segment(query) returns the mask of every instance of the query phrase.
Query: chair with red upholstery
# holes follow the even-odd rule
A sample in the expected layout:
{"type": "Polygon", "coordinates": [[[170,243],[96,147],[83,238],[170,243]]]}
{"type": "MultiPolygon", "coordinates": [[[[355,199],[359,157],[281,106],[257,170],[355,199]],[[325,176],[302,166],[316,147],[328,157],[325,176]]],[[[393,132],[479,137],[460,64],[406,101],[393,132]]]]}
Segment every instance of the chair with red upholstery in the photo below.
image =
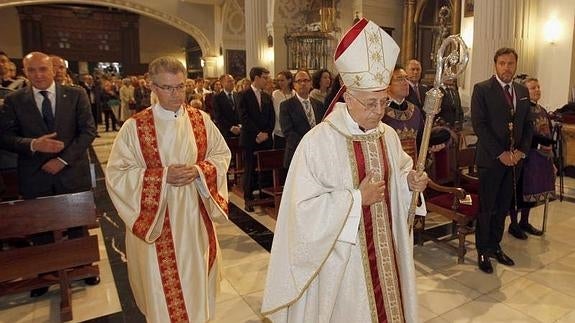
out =
{"type": "Polygon", "coordinates": [[[475,148],[465,148],[457,152],[457,166],[456,186],[452,187],[440,185],[432,181],[430,181],[426,195],[426,205],[428,212],[434,212],[452,221],[454,227],[453,234],[445,238],[431,238],[437,242],[446,242],[458,238],[458,243],[457,248],[458,263],[463,263],[466,252],[465,241],[466,234],[474,233],[474,228],[473,224],[479,212],[479,196],[477,193],[478,181],[475,169],[475,148]]]}

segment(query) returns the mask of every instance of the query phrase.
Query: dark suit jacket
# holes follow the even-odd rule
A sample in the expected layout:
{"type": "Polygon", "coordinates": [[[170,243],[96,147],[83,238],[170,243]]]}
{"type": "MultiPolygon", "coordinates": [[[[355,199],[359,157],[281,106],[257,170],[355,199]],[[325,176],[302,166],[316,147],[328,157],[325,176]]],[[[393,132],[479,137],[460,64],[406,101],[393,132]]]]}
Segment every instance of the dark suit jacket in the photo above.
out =
{"type": "Polygon", "coordinates": [[[449,88],[440,87],[440,90],[444,95],[441,102],[441,107],[439,112],[436,117],[440,118],[444,121],[448,123],[451,127],[455,126],[455,122],[462,122],[464,117],[464,113],[461,106],[461,102],[459,94],[458,89],[449,87],[449,88]]]}
{"type": "MultiPolygon", "coordinates": [[[[494,75],[493,77],[474,86],[471,103],[471,118],[474,130],[478,138],[476,156],[476,162],[478,167],[490,168],[501,162],[496,158],[502,153],[509,150],[511,142],[508,124],[511,119],[511,113],[509,105],[506,100],[503,90],[494,75]]],[[[532,128],[530,125],[530,104],[528,90],[523,86],[514,82],[513,85],[516,101],[515,114],[513,118],[514,128],[513,134],[514,142],[514,147],[525,153],[529,151],[532,135],[532,128]]]]}
{"type": "Polygon", "coordinates": [[[46,127],[39,109],[36,104],[31,86],[26,87],[11,94],[6,98],[4,109],[0,111],[0,147],[18,153],[18,172],[20,192],[25,198],[30,198],[47,195],[68,193],[88,190],[92,187],[87,149],[95,138],[96,130],[86,92],[80,87],[73,87],[56,85],[55,131],[58,135],[56,139],[63,141],[65,147],[59,154],[50,154],[37,152],[33,153],[30,149],[30,144],[33,139],[49,133],[46,127]],[[55,157],[59,157],[68,163],[58,174],[52,175],[45,172],[41,169],[44,163],[55,157]]]}
{"type": "Polygon", "coordinates": [[[214,96],[213,100],[214,118],[215,122],[221,133],[225,139],[236,136],[230,130],[231,127],[240,124],[239,120],[238,109],[239,98],[236,93],[232,93],[234,104],[232,104],[228,98],[226,93],[222,90],[221,92],[214,96]]]}
{"type": "MultiPolygon", "coordinates": [[[[296,95],[284,101],[280,105],[280,120],[281,128],[286,139],[286,144],[284,158],[284,167],[288,169],[292,158],[299,143],[302,138],[311,128],[302,104],[296,95]]],[[[321,121],[326,110],[326,108],[320,101],[310,98],[310,102],[315,116],[316,124],[321,121]]]]}
{"type": "Polygon", "coordinates": [[[423,84],[419,83],[418,82],[419,94],[420,92],[421,102],[418,98],[416,94],[411,85],[409,85],[409,92],[407,98],[406,96],[406,100],[414,104],[420,108],[423,113],[423,106],[425,101],[426,93],[429,89],[429,87],[423,84]]]}
{"type": "Polygon", "coordinates": [[[265,132],[269,134],[268,144],[271,144],[272,134],[275,124],[275,112],[273,106],[272,97],[268,94],[262,91],[261,98],[261,102],[262,106],[260,110],[256,96],[251,87],[242,93],[238,109],[242,126],[240,134],[240,145],[245,148],[252,148],[256,146],[256,137],[259,132],[265,132]]]}

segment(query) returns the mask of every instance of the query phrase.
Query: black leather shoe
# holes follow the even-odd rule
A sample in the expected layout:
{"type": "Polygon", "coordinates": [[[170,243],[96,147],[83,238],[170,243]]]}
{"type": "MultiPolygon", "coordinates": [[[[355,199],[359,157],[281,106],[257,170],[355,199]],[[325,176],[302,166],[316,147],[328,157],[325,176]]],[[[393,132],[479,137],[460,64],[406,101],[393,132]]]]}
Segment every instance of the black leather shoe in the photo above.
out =
{"type": "Polygon", "coordinates": [[[489,255],[493,257],[498,261],[498,263],[508,266],[512,266],[515,264],[514,261],[501,250],[499,250],[489,255]]]}
{"type": "Polygon", "coordinates": [[[489,274],[493,273],[493,269],[489,256],[483,253],[480,253],[478,256],[478,266],[480,270],[484,272],[489,274]]]}
{"type": "Polygon", "coordinates": [[[509,227],[508,232],[514,237],[520,240],[526,240],[528,237],[526,233],[516,224],[511,224],[509,227]]]}
{"type": "Polygon", "coordinates": [[[543,231],[537,229],[530,224],[528,223],[526,224],[520,224],[520,227],[523,231],[532,235],[538,236],[542,236],[543,235],[543,231]]]}
{"type": "Polygon", "coordinates": [[[36,298],[41,296],[47,293],[49,289],[49,287],[41,287],[43,288],[39,288],[31,290],[30,295],[31,298],[36,298]]]}
{"type": "Polygon", "coordinates": [[[85,284],[88,285],[92,286],[97,285],[100,283],[100,277],[98,276],[94,276],[96,277],[92,277],[86,278],[84,280],[85,284]]]}

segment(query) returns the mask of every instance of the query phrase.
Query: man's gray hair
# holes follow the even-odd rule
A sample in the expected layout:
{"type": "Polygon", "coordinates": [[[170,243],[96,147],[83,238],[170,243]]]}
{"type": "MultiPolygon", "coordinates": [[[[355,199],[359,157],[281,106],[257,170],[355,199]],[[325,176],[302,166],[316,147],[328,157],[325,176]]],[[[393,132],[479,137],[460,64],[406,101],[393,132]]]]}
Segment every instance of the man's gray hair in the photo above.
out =
{"type": "Polygon", "coordinates": [[[170,56],[165,56],[154,59],[149,65],[149,76],[154,83],[158,74],[162,73],[166,73],[175,74],[182,73],[186,77],[187,72],[185,67],[179,60],[174,57],[170,56]]]}

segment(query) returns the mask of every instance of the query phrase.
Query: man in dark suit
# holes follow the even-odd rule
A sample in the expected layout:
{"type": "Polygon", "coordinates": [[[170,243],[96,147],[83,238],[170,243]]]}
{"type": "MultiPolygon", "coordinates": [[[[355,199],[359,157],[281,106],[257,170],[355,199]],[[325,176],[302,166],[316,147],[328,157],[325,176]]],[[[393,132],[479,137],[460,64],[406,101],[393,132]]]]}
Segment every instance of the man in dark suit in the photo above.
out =
{"type": "MultiPolygon", "coordinates": [[[[90,74],[82,74],[82,80],[79,84],[86,92],[88,96],[91,108],[93,118],[96,125],[101,122],[101,110],[100,112],[96,101],[96,97],[95,86],[93,78],[90,74]]],[[[100,137],[99,136],[96,132],[96,137],[100,137]]]]}
{"type": "Polygon", "coordinates": [[[515,174],[520,174],[521,161],[524,157],[530,146],[532,130],[528,120],[530,108],[528,90],[523,86],[513,81],[517,65],[517,54],[515,50],[510,48],[500,48],[494,55],[495,70],[496,74],[489,79],[475,85],[472,96],[471,109],[471,118],[474,130],[478,138],[476,158],[479,174],[479,182],[480,210],[477,223],[476,236],[476,242],[478,253],[478,265],[481,270],[490,274],[493,270],[489,257],[495,257],[499,263],[510,266],[514,265],[514,261],[502,251],[500,244],[504,229],[505,218],[511,206],[514,192],[513,183],[515,174]]]}
{"type": "Polygon", "coordinates": [[[451,128],[460,128],[464,118],[464,113],[461,106],[461,102],[456,81],[454,80],[446,80],[444,84],[440,89],[444,96],[443,97],[440,110],[436,117],[439,118],[444,122],[451,128]]]}
{"type": "Polygon", "coordinates": [[[409,83],[409,92],[406,100],[414,104],[419,107],[422,112],[426,94],[429,89],[426,85],[420,83],[421,78],[422,68],[420,62],[414,59],[411,59],[406,66],[407,79],[409,83]]]}
{"type": "Polygon", "coordinates": [[[240,126],[237,106],[239,101],[237,94],[233,92],[235,83],[234,79],[231,75],[225,74],[220,77],[220,82],[224,89],[214,96],[213,100],[214,116],[215,122],[221,133],[225,139],[240,136],[240,126]]]}
{"type": "Polygon", "coordinates": [[[288,169],[296,149],[300,141],[305,134],[321,121],[326,109],[323,104],[319,101],[309,97],[311,89],[311,78],[308,72],[304,70],[299,70],[294,77],[294,88],[297,94],[291,98],[284,101],[280,104],[280,120],[281,128],[286,139],[286,144],[284,156],[284,167],[288,169]]]}
{"type": "MultiPolygon", "coordinates": [[[[275,114],[273,106],[272,97],[263,90],[267,84],[270,72],[266,69],[262,67],[253,67],[250,71],[251,86],[242,93],[240,103],[238,108],[240,117],[240,121],[242,125],[240,133],[240,145],[244,150],[244,175],[243,179],[244,193],[244,199],[246,202],[254,199],[252,192],[256,187],[254,179],[255,171],[255,159],[254,152],[260,150],[271,149],[273,145],[272,140],[272,134],[275,123],[275,114]]],[[[247,211],[253,211],[253,206],[246,206],[247,211]]]]}
{"type": "MultiPolygon", "coordinates": [[[[95,138],[96,130],[87,93],[80,87],[73,87],[56,84],[54,80],[54,69],[49,56],[39,52],[32,52],[23,58],[24,71],[31,85],[8,95],[5,100],[5,106],[0,112],[0,147],[14,152],[18,154],[18,178],[20,193],[25,199],[91,190],[91,177],[87,149],[95,138]]],[[[99,283],[99,278],[93,277],[86,283],[93,284],[99,283]]],[[[40,296],[43,291],[33,291],[32,296],[40,296]]],[[[48,242],[44,238],[40,243],[48,242]]]]}

